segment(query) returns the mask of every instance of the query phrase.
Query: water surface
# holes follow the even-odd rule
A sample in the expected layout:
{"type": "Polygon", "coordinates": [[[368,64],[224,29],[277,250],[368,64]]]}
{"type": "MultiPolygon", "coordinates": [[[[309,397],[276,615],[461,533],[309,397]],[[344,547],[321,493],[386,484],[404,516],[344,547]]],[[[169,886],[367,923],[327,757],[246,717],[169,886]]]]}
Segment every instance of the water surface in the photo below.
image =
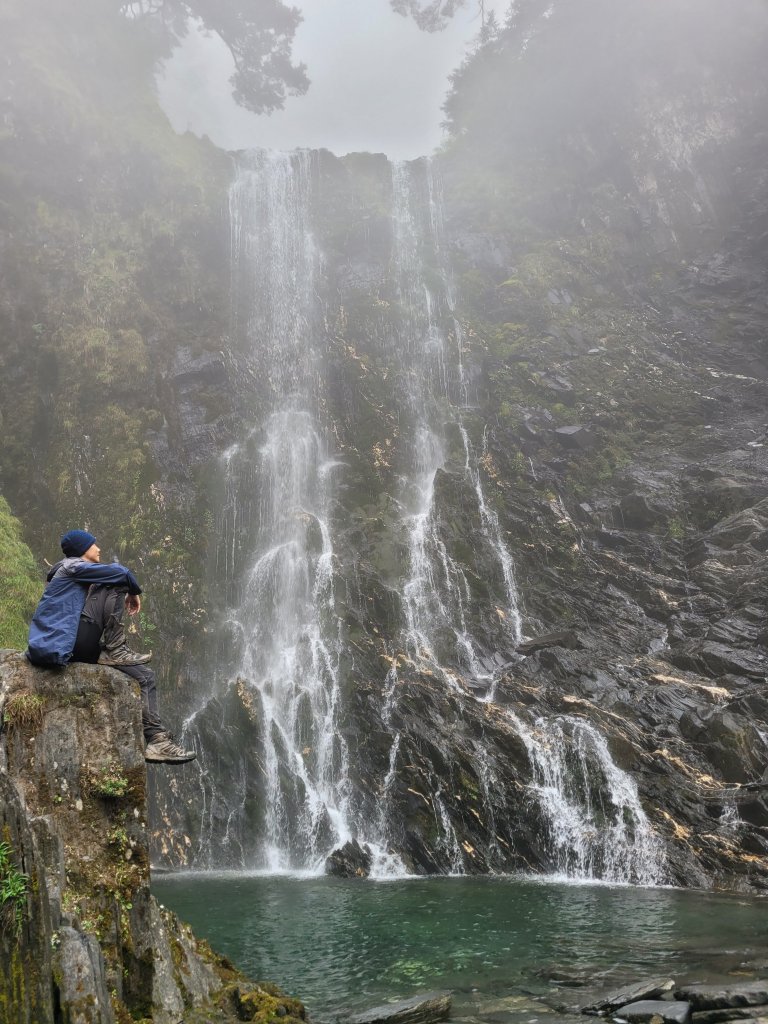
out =
{"type": "Polygon", "coordinates": [[[279,876],[180,874],[153,879],[154,894],[251,977],[271,980],[305,1001],[313,1020],[326,1021],[381,1002],[437,988],[454,990],[454,1017],[496,1022],[545,1020],[551,1012],[534,998],[544,994],[569,1005],[580,1002],[589,991],[668,972],[680,980],[715,978],[735,970],[744,978],[768,961],[768,903],[765,899],[676,890],[583,885],[505,878],[438,878],[379,882],[279,876]]]}

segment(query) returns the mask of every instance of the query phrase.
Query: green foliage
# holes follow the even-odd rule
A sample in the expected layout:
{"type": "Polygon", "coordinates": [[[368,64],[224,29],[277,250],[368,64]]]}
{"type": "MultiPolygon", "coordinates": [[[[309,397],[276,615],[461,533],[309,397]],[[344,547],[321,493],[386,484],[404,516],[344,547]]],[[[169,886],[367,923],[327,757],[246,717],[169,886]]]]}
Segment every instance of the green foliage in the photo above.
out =
{"type": "Polygon", "coordinates": [[[23,923],[23,915],[29,888],[29,879],[27,875],[17,870],[12,862],[10,845],[6,842],[0,842],[0,926],[5,930],[11,928],[18,936],[23,923]]]}
{"type": "Polygon", "coordinates": [[[27,692],[18,692],[11,695],[7,700],[4,707],[3,718],[4,723],[10,728],[19,727],[37,727],[41,723],[45,704],[45,698],[38,694],[27,692]]]}
{"type": "Polygon", "coordinates": [[[115,846],[119,852],[124,854],[130,847],[130,842],[128,834],[124,826],[118,825],[111,830],[108,836],[108,841],[109,845],[115,846]]]}
{"type": "Polygon", "coordinates": [[[0,562],[3,568],[3,583],[0,601],[0,648],[6,647],[20,649],[26,647],[29,622],[42,591],[39,575],[32,553],[22,539],[20,522],[12,515],[6,500],[0,496],[0,562]]]}
{"type": "Polygon", "coordinates": [[[119,799],[126,796],[131,790],[129,779],[122,773],[119,765],[114,761],[110,761],[103,765],[97,766],[89,765],[84,767],[84,781],[87,789],[94,795],[112,799],[119,799]]]}

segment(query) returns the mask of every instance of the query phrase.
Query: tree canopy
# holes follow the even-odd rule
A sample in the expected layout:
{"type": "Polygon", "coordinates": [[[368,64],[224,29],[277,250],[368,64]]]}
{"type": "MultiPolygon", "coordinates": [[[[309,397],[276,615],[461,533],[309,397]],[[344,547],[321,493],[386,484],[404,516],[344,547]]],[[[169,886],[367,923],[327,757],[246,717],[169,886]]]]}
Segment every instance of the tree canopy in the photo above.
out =
{"type": "Polygon", "coordinates": [[[155,24],[161,24],[170,43],[181,39],[187,32],[191,21],[198,20],[208,29],[217,33],[229,49],[235,64],[235,71],[231,80],[235,100],[243,106],[257,113],[268,113],[282,107],[287,97],[305,93],[309,86],[305,64],[292,62],[292,49],[295,32],[302,19],[301,11],[278,0],[157,0],[136,0],[120,4],[121,11],[129,18],[151,18],[155,24]]]}
{"type": "MultiPolygon", "coordinates": [[[[152,25],[161,26],[166,44],[172,45],[184,37],[192,21],[199,21],[206,29],[217,33],[229,49],[235,64],[235,71],[231,80],[235,100],[244,107],[257,113],[269,113],[283,107],[286,97],[305,94],[310,84],[305,64],[293,62],[292,48],[296,31],[303,18],[300,9],[278,0],[127,0],[118,0],[120,10],[131,19],[151,19],[152,25]]],[[[400,15],[413,18],[420,29],[431,32],[443,30],[458,10],[470,3],[477,3],[484,18],[484,0],[389,0],[391,8],[400,15]]]]}

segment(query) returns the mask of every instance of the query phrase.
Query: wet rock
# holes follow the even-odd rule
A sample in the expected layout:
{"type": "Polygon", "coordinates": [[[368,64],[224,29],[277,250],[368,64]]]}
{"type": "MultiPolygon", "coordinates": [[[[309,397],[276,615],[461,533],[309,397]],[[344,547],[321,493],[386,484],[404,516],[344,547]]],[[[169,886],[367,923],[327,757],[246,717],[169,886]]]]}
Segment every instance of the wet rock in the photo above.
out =
{"type": "Polygon", "coordinates": [[[334,877],[359,878],[364,878],[369,876],[372,864],[372,855],[369,845],[361,845],[355,838],[354,839],[349,841],[340,848],[336,850],[325,860],[325,873],[334,877]]]}
{"type": "Polygon", "coordinates": [[[712,984],[693,984],[681,986],[676,992],[675,997],[690,1002],[693,1011],[711,1010],[740,1007],[766,1006],[766,1013],[768,1013],[768,980],[756,980],[739,983],[722,985],[712,984]]]}
{"type": "Polygon", "coordinates": [[[449,1018],[452,1000],[449,992],[432,992],[400,1002],[379,1006],[349,1018],[347,1024],[432,1024],[449,1018]]]}
{"type": "Polygon", "coordinates": [[[628,986],[607,992],[588,1005],[581,1007],[582,1012],[589,1013],[610,1012],[616,1010],[620,1007],[641,1001],[654,1000],[666,993],[671,992],[675,985],[674,979],[663,978],[650,979],[628,986]]]}
{"type": "Polygon", "coordinates": [[[699,1011],[693,1013],[692,1018],[693,1024],[722,1024],[727,1021],[736,1020],[760,1020],[768,1017],[768,1006],[760,1005],[755,1007],[729,1007],[725,1008],[699,1011]]]}
{"type": "Polygon", "coordinates": [[[633,529],[650,529],[665,518],[662,512],[650,504],[644,495],[634,492],[622,497],[617,512],[617,526],[633,529]]]}
{"type": "Polygon", "coordinates": [[[562,647],[574,650],[583,650],[584,646],[576,633],[571,630],[543,634],[520,644],[516,648],[518,653],[528,655],[541,650],[554,647],[562,647]]]}
{"type": "Polygon", "coordinates": [[[691,1008],[689,1003],[681,1001],[647,1000],[642,1000],[620,1007],[615,1011],[614,1016],[631,1023],[651,1021],[655,1024],[688,1024],[691,1018],[691,1008]]]}
{"type": "Polygon", "coordinates": [[[576,398],[572,384],[563,376],[552,374],[542,374],[537,379],[538,386],[548,392],[553,396],[552,401],[559,402],[568,405],[573,405],[576,398]]]}
{"type": "Polygon", "coordinates": [[[720,643],[695,640],[671,649],[667,657],[674,665],[687,670],[696,671],[715,677],[730,674],[756,679],[763,679],[768,671],[768,661],[765,656],[755,651],[741,651],[720,643]]]}
{"type": "Polygon", "coordinates": [[[557,441],[565,448],[572,450],[586,450],[592,448],[596,442],[594,436],[587,426],[577,424],[557,428],[554,433],[557,441]]]}

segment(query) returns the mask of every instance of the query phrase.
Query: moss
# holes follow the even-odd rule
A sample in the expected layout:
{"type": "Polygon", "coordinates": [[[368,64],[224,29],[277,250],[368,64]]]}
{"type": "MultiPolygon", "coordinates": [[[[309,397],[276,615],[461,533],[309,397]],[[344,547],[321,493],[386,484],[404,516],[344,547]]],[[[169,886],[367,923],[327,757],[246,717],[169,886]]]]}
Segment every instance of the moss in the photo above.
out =
{"type": "Polygon", "coordinates": [[[0,496],[0,563],[3,567],[3,597],[0,603],[0,648],[11,648],[22,649],[26,647],[29,622],[42,591],[42,586],[32,552],[22,540],[21,525],[11,512],[6,500],[0,496]]]}
{"type": "Polygon", "coordinates": [[[306,1016],[304,1006],[298,1001],[285,996],[276,987],[260,984],[254,987],[238,985],[231,990],[232,1003],[239,1020],[265,1024],[281,1021],[285,1024],[304,1020],[306,1016]]]}

